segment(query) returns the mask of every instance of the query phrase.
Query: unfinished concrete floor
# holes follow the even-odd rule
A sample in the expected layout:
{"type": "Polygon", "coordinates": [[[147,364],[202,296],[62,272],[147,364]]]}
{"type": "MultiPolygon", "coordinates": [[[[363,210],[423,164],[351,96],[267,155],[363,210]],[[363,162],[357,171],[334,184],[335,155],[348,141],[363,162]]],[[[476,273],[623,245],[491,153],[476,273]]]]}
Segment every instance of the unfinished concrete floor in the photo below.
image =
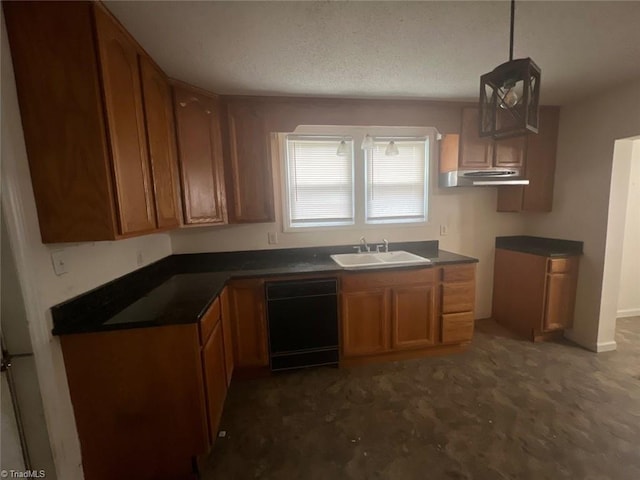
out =
{"type": "Polygon", "coordinates": [[[346,369],[323,368],[278,375],[264,379],[232,382],[220,427],[228,434],[218,440],[208,462],[203,479],[292,479],[309,480],[369,479],[457,479],[492,480],[505,479],[640,480],[640,318],[619,319],[617,333],[618,351],[596,355],[565,342],[534,344],[514,338],[490,321],[479,322],[471,349],[461,354],[346,369]]]}

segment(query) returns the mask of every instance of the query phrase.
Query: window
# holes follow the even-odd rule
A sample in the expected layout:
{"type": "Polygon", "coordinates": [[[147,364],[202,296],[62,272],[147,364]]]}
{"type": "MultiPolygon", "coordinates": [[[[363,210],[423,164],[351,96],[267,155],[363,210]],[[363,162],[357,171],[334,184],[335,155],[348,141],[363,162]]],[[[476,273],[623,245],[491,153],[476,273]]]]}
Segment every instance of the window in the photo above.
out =
{"type": "Polygon", "coordinates": [[[353,139],[346,137],[321,137],[288,135],[286,141],[286,203],[287,226],[291,228],[347,225],[354,224],[353,154],[353,139]],[[338,155],[338,148],[343,140],[347,144],[346,154],[338,155]]]}
{"type": "Polygon", "coordinates": [[[421,139],[377,138],[372,149],[366,151],[366,223],[407,223],[422,222],[426,221],[427,203],[426,190],[428,173],[426,154],[428,150],[428,140],[421,139]],[[387,147],[392,140],[397,148],[397,154],[393,156],[387,155],[387,147]]]}
{"type": "Polygon", "coordinates": [[[318,126],[299,126],[294,133],[279,134],[282,157],[283,227],[285,231],[319,228],[374,228],[381,225],[418,225],[427,222],[428,212],[429,156],[436,130],[429,127],[384,127],[318,126]],[[367,134],[373,138],[373,148],[362,150],[361,145],[367,134]],[[392,140],[396,148],[387,150],[392,140]]]}

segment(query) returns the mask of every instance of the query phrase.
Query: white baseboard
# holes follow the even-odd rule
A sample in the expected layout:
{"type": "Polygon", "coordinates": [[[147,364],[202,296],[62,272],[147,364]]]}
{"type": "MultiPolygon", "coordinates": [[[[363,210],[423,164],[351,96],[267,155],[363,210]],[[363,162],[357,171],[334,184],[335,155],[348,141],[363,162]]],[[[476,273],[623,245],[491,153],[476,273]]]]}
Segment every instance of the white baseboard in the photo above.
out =
{"type": "Polygon", "coordinates": [[[614,341],[611,341],[607,342],[597,342],[595,351],[599,353],[604,352],[613,351],[617,349],[617,343],[614,341]]]}
{"type": "Polygon", "coordinates": [[[596,343],[587,341],[575,335],[574,330],[565,330],[564,336],[568,339],[582,347],[593,352],[600,353],[604,352],[613,351],[617,349],[617,344],[615,341],[601,342],[596,343]]]}
{"type": "Polygon", "coordinates": [[[639,316],[640,316],[640,308],[635,308],[637,309],[630,309],[618,310],[617,313],[617,317],[620,318],[639,316]]]}

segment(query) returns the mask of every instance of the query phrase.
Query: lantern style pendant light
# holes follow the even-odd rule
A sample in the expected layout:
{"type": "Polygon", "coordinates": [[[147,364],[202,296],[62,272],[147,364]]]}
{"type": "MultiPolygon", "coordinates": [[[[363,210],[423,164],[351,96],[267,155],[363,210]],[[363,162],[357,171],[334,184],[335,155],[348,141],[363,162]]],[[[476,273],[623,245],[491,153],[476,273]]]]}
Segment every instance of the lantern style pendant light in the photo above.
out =
{"type": "Polygon", "coordinates": [[[513,59],[514,18],[515,8],[515,0],[511,0],[510,46],[509,55],[509,61],[498,66],[492,71],[481,76],[479,106],[480,114],[479,135],[483,137],[504,138],[538,132],[539,114],[538,116],[541,71],[531,58],[513,59]]]}

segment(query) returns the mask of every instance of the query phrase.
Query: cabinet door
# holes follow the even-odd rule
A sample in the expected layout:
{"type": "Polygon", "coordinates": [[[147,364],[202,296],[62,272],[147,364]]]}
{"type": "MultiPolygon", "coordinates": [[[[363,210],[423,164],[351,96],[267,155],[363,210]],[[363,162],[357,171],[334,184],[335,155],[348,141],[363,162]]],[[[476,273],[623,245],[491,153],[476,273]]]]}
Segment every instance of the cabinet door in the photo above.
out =
{"type": "Polygon", "coordinates": [[[435,309],[435,288],[433,284],[415,286],[397,287],[391,289],[392,308],[391,313],[392,339],[392,349],[408,349],[433,345],[437,342],[438,336],[435,309]]]}
{"type": "Polygon", "coordinates": [[[264,283],[259,280],[234,281],[229,287],[229,291],[234,348],[235,365],[239,367],[259,367],[268,366],[269,362],[268,355],[266,325],[264,283]]]}
{"type": "Polygon", "coordinates": [[[556,159],[557,141],[559,122],[559,111],[557,107],[542,107],[539,112],[540,120],[539,134],[528,134],[527,157],[525,173],[531,184],[523,188],[522,210],[534,212],[550,212],[552,208],[556,159]]]}
{"type": "Polygon", "coordinates": [[[533,329],[540,327],[544,312],[546,257],[503,249],[497,248],[495,254],[492,315],[497,323],[509,328],[527,338],[531,338],[533,329]]]}
{"type": "Polygon", "coordinates": [[[467,169],[485,169],[492,167],[493,157],[493,140],[490,138],[481,138],[479,135],[479,112],[478,108],[464,108],[462,111],[462,120],[460,142],[460,152],[459,167],[467,169]]]}
{"type": "Polygon", "coordinates": [[[119,230],[116,206],[113,200],[111,162],[109,153],[99,69],[93,24],[93,5],[88,2],[2,2],[14,71],[30,174],[43,243],[79,242],[117,239],[119,230]]]}
{"type": "Polygon", "coordinates": [[[342,293],[341,297],[342,303],[342,333],[343,355],[348,356],[369,355],[389,351],[389,327],[387,303],[387,295],[384,289],[363,292],[342,293]]]}
{"type": "Polygon", "coordinates": [[[119,217],[120,234],[125,235],[152,230],[156,227],[151,186],[139,71],[137,46],[125,31],[105,12],[96,6],[96,25],[101,66],[108,129],[111,146],[112,163],[119,217]]]}
{"type": "Polygon", "coordinates": [[[162,228],[177,227],[180,223],[180,214],[177,175],[177,155],[175,141],[175,134],[170,86],[164,73],[147,56],[141,55],[139,59],[141,72],[149,153],[151,164],[155,204],[157,227],[162,228]]]}
{"type": "Polygon", "coordinates": [[[229,186],[232,197],[231,208],[232,216],[231,221],[237,223],[264,222],[271,222],[275,220],[273,184],[269,138],[266,126],[263,119],[252,105],[241,103],[231,103],[227,106],[228,116],[229,165],[228,172],[229,186]]]}
{"type": "Polygon", "coordinates": [[[568,257],[570,258],[549,259],[547,262],[547,269],[548,273],[546,279],[545,302],[542,330],[547,331],[569,328],[572,327],[577,286],[579,257],[568,257]]]}
{"type": "Polygon", "coordinates": [[[174,90],[174,97],[180,166],[183,196],[184,221],[186,225],[208,224],[226,224],[227,219],[220,123],[220,111],[217,97],[204,95],[186,87],[176,86],[174,90]]]}
{"type": "Polygon", "coordinates": [[[475,302],[475,282],[463,282],[459,283],[444,283],[442,286],[442,313],[453,313],[469,311],[473,311],[475,302]]]}
{"type": "Polygon", "coordinates": [[[474,319],[473,312],[461,312],[463,313],[446,314],[442,315],[442,343],[457,343],[471,341],[473,335],[474,325],[474,319]]]}
{"type": "Polygon", "coordinates": [[[213,332],[207,341],[202,351],[203,368],[206,390],[209,427],[209,432],[211,443],[215,441],[227,391],[227,386],[225,366],[225,359],[222,328],[221,322],[218,322],[213,332]]]}
{"type": "Polygon", "coordinates": [[[494,144],[494,166],[507,168],[510,167],[523,167],[525,162],[525,156],[527,141],[527,136],[520,136],[504,139],[496,140],[494,144]]]}
{"type": "Polygon", "coordinates": [[[233,339],[230,306],[228,289],[225,287],[220,296],[223,337],[224,343],[225,363],[226,371],[227,385],[229,385],[231,381],[234,368],[233,343],[233,339]]]}

